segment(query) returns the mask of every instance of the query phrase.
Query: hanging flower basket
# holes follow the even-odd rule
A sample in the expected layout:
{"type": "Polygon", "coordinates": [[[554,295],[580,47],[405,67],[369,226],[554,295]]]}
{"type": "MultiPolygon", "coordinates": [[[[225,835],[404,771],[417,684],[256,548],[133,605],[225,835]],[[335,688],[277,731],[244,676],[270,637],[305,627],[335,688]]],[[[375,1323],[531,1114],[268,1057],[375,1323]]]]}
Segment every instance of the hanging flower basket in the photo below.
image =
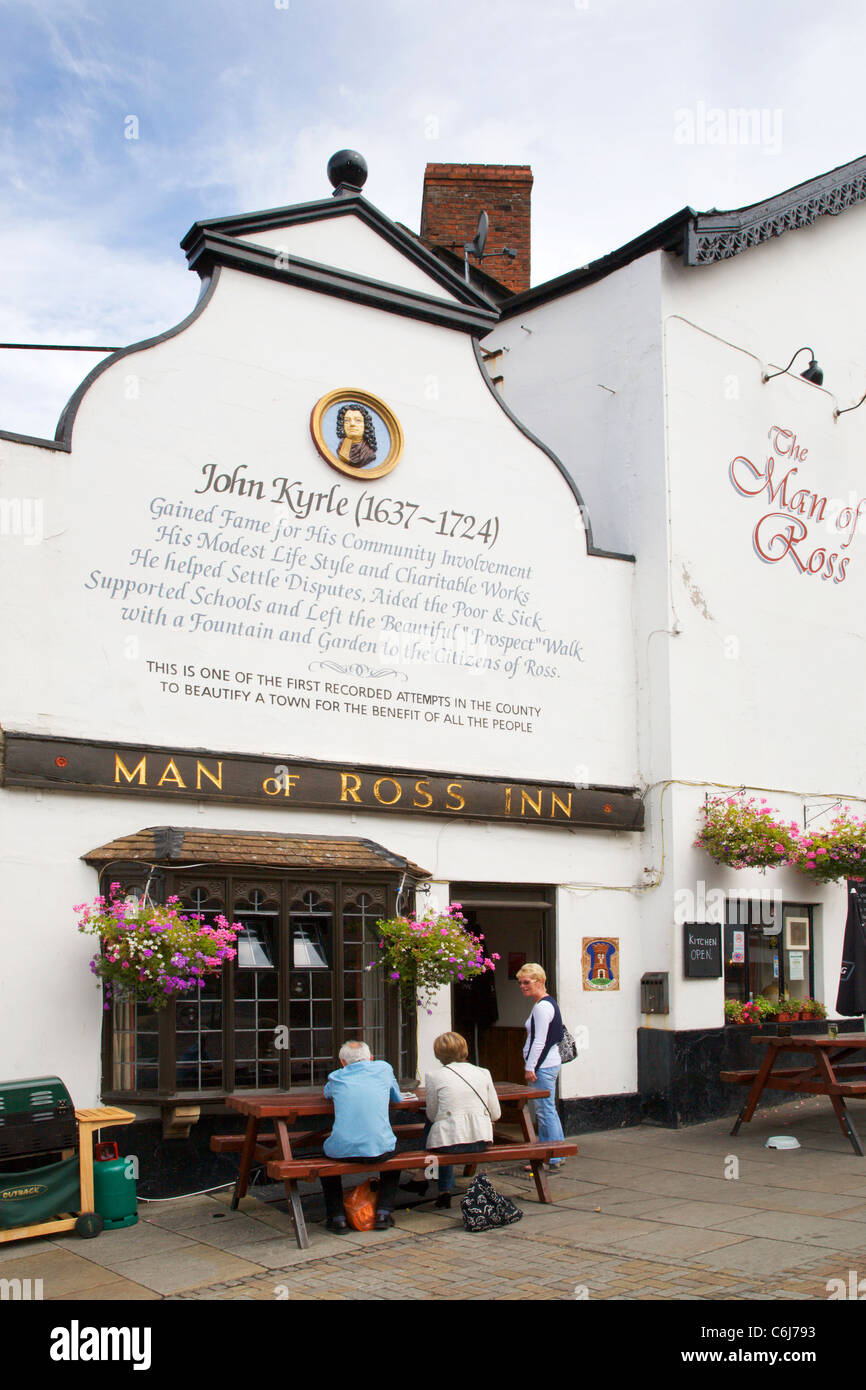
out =
{"type": "Polygon", "coordinates": [[[430,1012],[429,1006],[440,987],[477,976],[494,969],[499,956],[495,952],[489,958],[484,955],[483,935],[475,936],[467,929],[458,904],[451,904],[447,911],[438,913],[429,912],[422,916],[397,917],[378,921],[380,958],[366,969],[381,968],[386,978],[398,983],[404,1003],[410,1007],[416,1003],[430,1012]]]}
{"type": "Polygon", "coordinates": [[[849,808],[845,807],[826,829],[811,830],[801,835],[792,862],[799,871],[819,882],[825,882],[866,877],[866,821],[852,815],[849,808]]]}
{"type": "Polygon", "coordinates": [[[241,927],[217,916],[215,927],[207,926],[200,915],[181,913],[177,897],[169,898],[165,906],[126,901],[118,883],[113,883],[108,901],[101,895],[91,904],[77,905],[74,910],[81,913],[79,931],[99,937],[101,947],[90,963],[91,972],[104,984],[106,1010],[114,996],[123,993],[161,1010],[174,998],[198,992],[208,975],[219,974],[224,962],[235,957],[234,944],[241,927]]]}
{"type": "Polygon", "coordinates": [[[764,799],[759,803],[752,797],[719,795],[708,799],[702,811],[703,823],[693,845],[705,851],[715,862],[735,868],[759,868],[778,867],[789,863],[796,847],[797,828],[795,823],[786,824],[776,817],[764,799]]]}

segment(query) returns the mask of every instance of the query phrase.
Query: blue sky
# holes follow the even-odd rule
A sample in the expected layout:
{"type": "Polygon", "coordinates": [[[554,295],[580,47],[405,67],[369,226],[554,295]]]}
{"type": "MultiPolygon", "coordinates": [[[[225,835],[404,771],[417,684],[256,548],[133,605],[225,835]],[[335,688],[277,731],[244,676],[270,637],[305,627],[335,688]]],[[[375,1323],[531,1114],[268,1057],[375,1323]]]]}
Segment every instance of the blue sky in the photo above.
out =
{"type": "MultiPolygon", "coordinates": [[[[126,344],[172,325],[192,307],[199,287],[177,244],[195,219],[327,196],[326,159],[343,145],[361,149],[371,169],[365,192],[387,215],[418,229],[424,165],[429,161],[524,163],[533,167],[533,281],[537,283],[610,251],[681,207],[739,207],[866,153],[863,68],[866,10],[859,0],[826,0],[820,8],[800,0],[728,0],[724,8],[676,0],[497,0],[497,5],[441,0],[429,7],[412,0],[95,0],[0,0],[0,341],[126,344]],[[741,108],[761,112],[761,136],[747,141],[719,138],[711,113],[741,108]]],[[[0,353],[0,428],[51,436],[65,399],[94,360],[80,355],[0,353]]]]}

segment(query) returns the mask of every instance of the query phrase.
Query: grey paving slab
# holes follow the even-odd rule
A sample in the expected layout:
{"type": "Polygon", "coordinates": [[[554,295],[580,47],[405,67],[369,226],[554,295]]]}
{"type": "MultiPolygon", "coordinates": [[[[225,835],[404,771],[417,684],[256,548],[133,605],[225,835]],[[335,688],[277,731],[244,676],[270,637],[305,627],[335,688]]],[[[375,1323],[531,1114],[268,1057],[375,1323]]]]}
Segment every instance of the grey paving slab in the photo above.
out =
{"type": "Polygon", "coordinates": [[[860,1204],[849,1206],[845,1205],[850,1199],[844,1196],[830,1196],[826,1194],[821,1195],[827,1195],[827,1200],[833,1201],[835,1206],[826,1208],[838,1219],[866,1223],[866,1204],[860,1204]]]}
{"type": "Polygon", "coordinates": [[[830,1217],[811,1216],[798,1213],[766,1211],[746,1217],[739,1214],[735,1220],[729,1219],[722,1229],[755,1237],[767,1237],[791,1243],[799,1242],[817,1244],[836,1232],[844,1242],[849,1237],[855,1245],[859,1242],[866,1250],[866,1230],[861,1229],[854,1223],[841,1223],[830,1217]]]}
{"type": "Polygon", "coordinates": [[[646,1166],[630,1162],[611,1161],[603,1158],[586,1158],[579,1165],[577,1175],[581,1180],[598,1183],[631,1186],[640,1181],[647,1171],[646,1166]]]}
{"type": "MultiPolygon", "coordinates": [[[[320,1241],[312,1240],[309,1249],[299,1249],[294,1237],[272,1239],[236,1247],[230,1252],[239,1259],[246,1260],[269,1271],[280,1271],[296,1265],[312,1262],[319,1262],[341,1252],[341,1250],[332,1246],[329,1241],[325,1248],[320,1241]]],[[[358,1248],[347,1243],[342,1248],[342,1253],[350,1256],[358,1248]]],[[[277,1273],[274,1278],[279,1282],[277,1273]]]]}
{"type": "Polygon", "coordinates": [[[193,1243],[191,1239],[182,1233],[165,1229],[140,1220],[135,1226],[112,1231],[105,1231],[95,1238],[84,1240],[72,1233],[56,1237],[55,1243],[58,1247],[72,1250],[83,1258],[111,1269],[116,1263],[140,1257],[177,1251],[193,1243]]]}
{"type": "Polygon", "coordinates": [[[54,1248],[48,1248],[16,1261],[5,1269],[1,1275],[4,1280],[30,1280],[31,1293],[39,1287],[33,1281],[42,1280],[41,1295],[43,1300],[74,1297],[78,1290],[114,1281],[104,1269],[70,1252],[54,1248]]]}
{"type": "Polygon", "coordinates": [[[651,1232],[638,1234],[617,1242],[619,1251],[640,1256],[655,1254],[667,1260],[677,1260],[736,1245],[748,1244],[748,1238],[716,1230],[699,1229],[689,1226],[674,1226],[668,1225],[651,1232]]]}
{"type": "Polygon", "coordinates": [[[524,1222],[507,1228],[503,1233],[515,1238],[529,1236],[534,1239],[547,1239],[577,1246],[584,1240],[592,1244],[616,1241],[657,1229],[657,1224],[637,1218],[574,1210],[567,1214],[561,1211],[557,1223],[527,1229],[524,1222]]]}
{"type": "Polygon", "coordinates": [[[842,1194],[813,1190],[778,1188],[766,1188],[763,1195],[754,1205],[766,1210],[781,1210],[816,1215],[836,1215],[848,1209],[855,1212],[861,1209],[855,1198],[842,1194]]]}
{"type": "MultiPolygon", "coordinates": [[[[725,1225],[727,1229],[731,1229],[732,1207],[727,1204],[697,1201],[691,1201],[674,1204],[661,1204],[656,1206],[653,1212],[654,1219],[664,1223],[699,1228],[708,1228],[725,1225]]],[[[765,1215],[757,1208],[745,1208],[738,1205],[736,1209],[738,1218],[747,1221],[765,1215]]]]}
{"type": "Polygon", "coordinates": [[[139,1209],[140,1220],[169,1230],[184,1230],[190,1227],[213,1224],[222,1224],[244,1218],[251,1211],[256,1212],[264,1206],[258,1202],[244,1203],[244,1209],[232,1211],[224,1204],[207,1197],[189,1199],[175,1204],[142,1204],[139,1209]]]}
{"type": "Polygon", "coordinates": [[[238,1221],[202,1225],[184,1229],[184,1234],[194,1237],[196,1241],[224,1250],[232,1250],[241,1245],[248,1247],[257,1243],[273,1240],[276,1234],[273,1227],[265,1222],[249,1217],[243,1217],[238,1221]]]}
{"type": "Polygon", "coordinates": [[[162,1294],[171,1293],[201,1285],[242,1278],[263,1272],[261,1266],[211,1246],[188,1242],[185,1250],[175,1249],[167,1259],[165,1255],[152,1255],[120,1261],[111,1267],[129,1281],[162,1294]]]}
{"type": "Polygon", "coordinates": [[[25,1238],[10,1241],[0,1244],[0,1273],[4,1265],[8,1265],[21,1258],[28,1258],[41,1251],[56,1248],[52,1242],[45,1238],[38,1237],[29,1239],[25,1238]]]}
{"type": "Polygon", "coordinates": [[[607,1191],[599,1189],[593,1194],[576,1198],[567,1198],[560,1205],[578,1210],[607,1212],[619,1215],[651,1215],[659,1208],[670,1205],[670,1196],[656,1194],[639,1197],[633,1189],[614,1188],[607,1191]]]}
{"type": "Polygon", "coordinates": [[[107,1302],[160,1301],[162,1297],[159,1293],[118,1276],[110,1283],[101,1283],[93,1287],[77,1288],[72,1292],[49,1299],[46,1295],[46,1301],[82,1301],[100,1303],[107,1302]]]}
{"type": "Polygon", "coordinates": [[[756,1238],[744,1241],[735,1246],[706,1252],[692,1257],[696,1266],[737,1274],[741,1278],[746,1275],[766,1276],[774,1279],[788,1271],[795,1271],[802,1268],[805,1256],[817,1253],[815,1247],[778,1240],[756,1238]]]}

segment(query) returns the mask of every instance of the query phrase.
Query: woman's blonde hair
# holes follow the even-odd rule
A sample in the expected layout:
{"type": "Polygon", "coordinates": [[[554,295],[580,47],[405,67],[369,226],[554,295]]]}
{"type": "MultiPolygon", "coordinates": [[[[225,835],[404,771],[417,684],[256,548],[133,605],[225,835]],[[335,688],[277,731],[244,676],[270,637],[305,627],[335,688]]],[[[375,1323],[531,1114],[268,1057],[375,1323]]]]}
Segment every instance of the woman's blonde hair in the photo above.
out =
{"type": "Polygon", "coordinates": [[[433,1044],[433,1050],[437,1059],[444,1064],[466,1060],[468,1056],[468,1046],[464,1037],[457,1032],[446,1032],[436,1038],[433,1044]]]}
{"type": "Polygon", "coordinates": [[[536,963],[527,963],[518,970],[516,977],[518,980],[525,979],[539,981],[543,984],[546,984],[546,973],[542,967],[536,963]]]}

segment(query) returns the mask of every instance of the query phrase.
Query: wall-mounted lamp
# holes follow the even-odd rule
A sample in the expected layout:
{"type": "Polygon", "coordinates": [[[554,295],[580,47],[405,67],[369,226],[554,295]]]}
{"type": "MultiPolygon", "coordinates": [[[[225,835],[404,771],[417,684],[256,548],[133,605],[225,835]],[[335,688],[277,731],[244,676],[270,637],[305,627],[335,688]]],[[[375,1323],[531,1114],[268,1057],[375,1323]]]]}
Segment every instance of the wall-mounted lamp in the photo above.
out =
{"type": "Polygon", "coordinates": [[[787,373],[798,355],[804,351],[809,352],[811,359],[808,366],[800,375],[809,382],[821,386],[823,382],[824,376],[823,371],[817,362],[811,347],[805,346],[796,351],[785,369],[771,374],[762,373],[762,381],[765,383],[776,376],[787,373]]]}
{"type": "Polygon", "coordinates": [[[866,401],[866,393],[865,393],[856,404],[850,407],[843,408],[842,410],[834,409],[833,416],[836,420],[841,414],[856,410],[866,401]]]}

